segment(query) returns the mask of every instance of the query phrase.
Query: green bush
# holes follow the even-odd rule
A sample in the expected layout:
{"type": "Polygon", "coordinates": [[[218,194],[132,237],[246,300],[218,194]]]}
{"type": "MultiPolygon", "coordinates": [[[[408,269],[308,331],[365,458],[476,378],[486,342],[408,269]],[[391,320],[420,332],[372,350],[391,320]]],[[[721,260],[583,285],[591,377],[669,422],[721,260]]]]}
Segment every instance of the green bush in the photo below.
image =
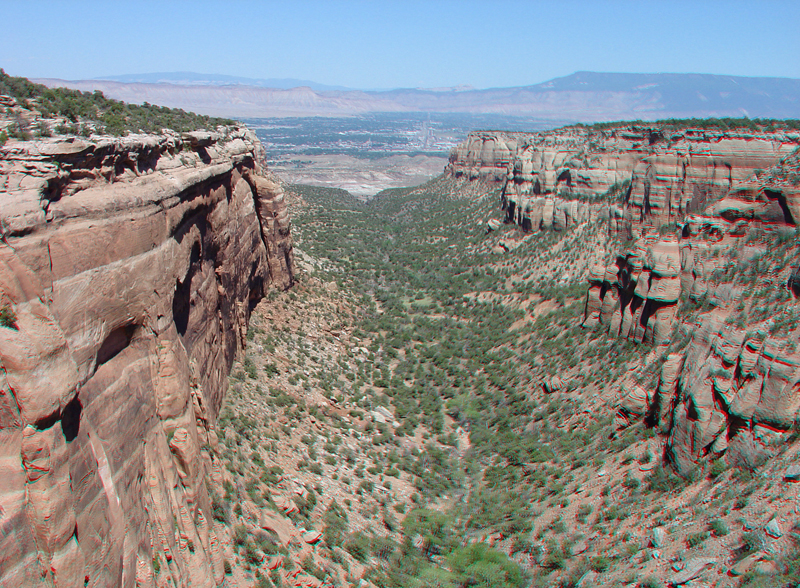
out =
{"type": "Polygon", "coordinates": [[[453,547],[454,537],[451,527],[451,518],[441,512],[427,509],[416,509],[409,512],[402,524],[404,535],[410,538],[419,535],[423,538],[423,553],[429,557],[442,553],[448,553],[453,547]]]}
{"type": "MultiPolygon", "coordinates": [[[[114,135],[123,135],[130,132],[160,133],[163,128],[169,128],[179,132],[214,128],[220,125],[232,125],[235,121],[190,113],[177,109],[156,106],[145,103],[141,105],[130,104],[106,98],[101,91],[85,92],[63,88],[51,88],[31,82],[25,78],[9,76],[0,68],[0,93],[14,97],[21,103],[35,99],[39,110],[44,117],[61,116],[76,124],[79,120],[91,121],[108,133],[114,135]]],[[[80,126],[73,124],[70,129],[74,134],[91,132],[86,123],[80,126]]],[[[20,129],[19,133],[25,135],[25,131],[20,129]]],[[[67,129],[56,129],[61,132],[67,129]]]]}
{"type": "Polygon", "coordinates": [[[5,305],[0,308],[0,326],[8,328],[16,329],[16,325],[17,317],[15,312],[10,305],[5,305]]]}
{"type": "Polygon", "coordinates": [[[631,490],[635,490],[639,488],[641,484],[640,480],[628,474],[623,481],[623,486],[631,490]]]}
{"type": "Polygon", "coordinates": [[[236,546],[240,546],[244,545],[247,539],[247,531],[244,525],[236,525],[234,528],[233,541],[236,546]]]}
{"type": "Polygon", "coordinates": [[[709,470],[709,478],[715,480],[724,473],[727,467],[723,459],[720,458],[713,461],[709,470]]]}
{"type": "Polygon", "coordinates": [[[323,538],[328,547],[341,546],[344,538],[345,532],[347,528],[347,513],[332,499],[322,518],[324,526],[323,531],[323,538]]]}
{"type": "Polygon", "coordinates": [[[222,522],[226,522],[228,519],[224,503],[216,496],[212,500],[212,508],[213,518],[218,521],[222,522]]]}
{"type": "Polygon", "coordinates": [[[601,573],[607,571],[611,565],[611,561],[608,557],[604,556],[597,556],[593,557],[590,564],[592,569],[596,572],[601,573]]]}
{"type": "Polygon", "coordinates": [[[369,536],[360,532],[351,536],[344,544],[344,548],[353,558],[362,563],[366,562],[366,560],[370,553],[370,540],[369,536]]]}
{"type": "Polygon", "coordinates": [[[524,583],[524,579],[521,568],[504,554],[489,547],[482,543],[477,543],[453,551],[448,560],[450,568],[459,578],[462,586],[473,586],[489,588],[521,588],[524,583]]]}
{"type": "Polygon", "coordinates": [[[250,379],[257,379],[257,370],[255,365],[252,359],[247,355],[244,360],[244,370],[247,375],[250,379]]]}
{"type": "Polygon", "coordinates": [[[719,537],[724,536],[728,534],[729,530],[725,522],[719,519],[716,519],[710,523],[709,527],[715,536],[719,537]]]}
{"type": "Polygon", "coordinates": [[[647,486],[650,491],[659,492],[670,492],[685,486],[685,480],[679,476],[672,470],[664,467],[663,465],[659,464],[646,479],[647,486]]]}
{"type": "Polygon", "coordinates": [[[688,535],[686,539],[687,546],[691,548],[699,545],[706,541],[708,537],[708,532],[696,532],[688,535]]]}

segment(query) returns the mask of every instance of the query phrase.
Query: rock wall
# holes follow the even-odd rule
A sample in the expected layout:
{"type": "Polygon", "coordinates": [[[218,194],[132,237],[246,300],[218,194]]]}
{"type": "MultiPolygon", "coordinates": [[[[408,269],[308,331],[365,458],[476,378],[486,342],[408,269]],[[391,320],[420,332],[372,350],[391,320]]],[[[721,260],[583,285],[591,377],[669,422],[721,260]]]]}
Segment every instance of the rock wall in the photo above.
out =
{"type": "MultiPolygon", "coordinates": [[[[722,131],[644,125],[595,130],[579,127],[539,133],[478,132],[452,151],[446,173],[453,177],[480,180],[502,186],[500,202],[508,221],[527,231],[544,229],[563,230],[574,224],[599,219],[608,219],[610,233],[625,240],[625,246],[591,268],[583,325],[661,350],[660,377],[653,389],[624,380],[617,402],[619,427],[646,417],[667,436],[667,458],[685,472],[703,458],[725,455],[730,461],[749,464],[768,449],[768,442],[797,426],[800,401],[800,359],[791,340],[769,335],[772,323],[761,321],[742,327],[743,287],[734,274],[760,258],[779,233],[794,234],[800,214],[800,135],[794,132],[722,131]],[[714,307],[701,315],[696,324],[688,324],[678,314],[686,300],[714,307]],[[676,339],[689,337],[686,347],[673,352],[676,339]],[[767,237],[750,239],[753,230],[767,237]]],[[[760,294],[789,289],[800,296],[800,269],[764,266],[760,294]]],[[[793,316],[773,320],[796,322],[793,316]]]]}
{"type": "Polygon", "coordinates": [[[606,325],[611,336],[629,339],[639,343],[659,344],[669,340],[672,329],[672,321],[681,291],[681,252],[677,238],[670,236],[660,237],[656,234],[649,234],[635,242],[629,249],[618,255],[616,261],[608,266],[596,265],[591,269],[584,321],[584,327],[594,327],[598,324],[606,325]]]}
{"type": "Polygon", "coordinates": [[[719,131],[687,128],[678,130],[656,124],[593,130],[581,126],[536,133],[475,132],[453,150],[445,172],[452,177],[488,180],[502,185],[502,204],[509,222],[515,222],[527,230],[552,227],[558,230],[564,224],[597,217],[609,218],[613,229],[633,237],[644,225],[658,227],[682,220],[689,214],[704,210],[707,204],[720,198],[756,170],[768,168],[800,145],[800,134],[784,132],[719,131]],[[556,211],[554,219],[550,221],[550,210],[556,211]]]}
{"type": "Polygon", "coordinates": [[[723,456],[730,462],[751,467],[769,451],[770,443],[781,439],[800,423],[800,354],[796,349],[797,316],[794,285],[796,270],[780,256],[769,262],[769,253],[785,243],[785,255],[791,255],[796,245],[797,202],[800,195],[800,151],[762,172],[751,176],[699,213],[689,215],[679,226],[679,237],[650,232],[639,238],[608,267],[598,266],[592,270],[583,325],[590,327],[603,326],[613,335],[662,347],[662,363],[656,388],[645,390],[638,387],[624,392],[618,405],[625,424],[633,417],[646,417],[667,436],[666,457],[681,470],[688,471],[701,459],[723,456]],[[692,323],[675,316],[681,301],[707,304],[692,323]],[[682,336],[690,337],[684,349],[676,349],[674,343],[682,336]],[[781,325],[789,331],[781,335],[781,325]]]}
{"type": "Polygon", "coordinates": [[[281,188],[260,166],[264,155],[254,135],[245,129],[221,128],[217,131],[97,140],[10,142],[0,149],[0,231],[0,319],[0,586],[154,586],[157,567],[178,586],[220,586],[224,578],[222,553],[211,510],[209,481],[220,471],[213,451],[217,438],[214,425],[236,352],[243,346],[250,310],[270,286],[289,288],[294,268],[289,222],[281,188]]]}

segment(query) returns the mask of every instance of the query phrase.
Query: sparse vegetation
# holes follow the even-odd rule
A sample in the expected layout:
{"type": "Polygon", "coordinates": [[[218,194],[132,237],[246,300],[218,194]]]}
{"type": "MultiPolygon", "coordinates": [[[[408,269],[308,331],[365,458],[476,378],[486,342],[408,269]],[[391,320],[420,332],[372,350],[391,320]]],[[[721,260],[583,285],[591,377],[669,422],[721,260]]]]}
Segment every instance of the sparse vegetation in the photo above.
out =
{"type": "MultiPolygon", "coordinates": [[[[386,191],[365,205],[342,190],[290,185],[286,196],[295,204],[293,233],[306,268],[291,293],[274,293],[253,319],[247,352],[234,376],[222,421],[228,430],[226,467],[246,482],[249,469],[259,470],[257,491],[268,497],[291,497],[298,511],[289,515],[296,524],[321,529],[324,546],[341,568],[364,569],[363,577],[378,586],[467,585],[492,576],[491,585],[515,585],[516,570],[493,552],[503,554],[530,586],[572,586],[589,573],[611,585],[663,586],[668,559],[689,550],[700,556],[713,549],[732,550],[742,538],[742,553],[753,552],[736,517],[753,517],[765,498],[752,473],[764,467],[764,445],[754,445],[745,465],[714,456],[708,462],[672,467],[663,436],[647,415],[624,422],[610,400],[632,381],[653,395],[670,354],[683,352],[691,343],[694,323],[719,306],[710,295],[680,299],[670,341],[659,349],[607,336],[602,327],[580,328],[586,300],[586,278],[596,247],[617,251],[633,246],[609,235],[602,221],[587,222],[580,230],[546,231],[525,235],[506,225],[486,236],[479,228],[497,204],[498,192],[485,184],[438,179],[420,187],[386,191]],[[645,547],[641,530],[657,526],[664,528],[663,545],[645,547]],[[308,495],[290,494],[294,478],[301,481],[308,495]],[[500,239],[515,243],[512,251],[495,252],[500,239]],[[251,445],[260,447],[263,463],[251,456],[251,445]],[[281,463],[281,474],[270,474],[271,463],[281,463]],[[668,554],[655,559],[651,549],[668,554]]],[[[794,257],[796,240],[786,238],[756,258],[707,278],[722,281],[744,276],[743,300],[730,324],[768,315],[788,333],[793,327],[793,311],[775,312],[792,294],[772,294],[757,277],[794,257]]],[[[708,368],[708,378],[733,378],[733,369],[716,365],[708,368]]],[[[735,254],[710,244],[708,257],[722,259],[735,254]]],[[[751,245],[761,245],[773,236],[753,233],[751,245]]],[[[628,187],[619,183],[607,198],[616,199],[628,187]]],[[[660,232],[672,235],[679,227],[670,225],[660,232]]]]}

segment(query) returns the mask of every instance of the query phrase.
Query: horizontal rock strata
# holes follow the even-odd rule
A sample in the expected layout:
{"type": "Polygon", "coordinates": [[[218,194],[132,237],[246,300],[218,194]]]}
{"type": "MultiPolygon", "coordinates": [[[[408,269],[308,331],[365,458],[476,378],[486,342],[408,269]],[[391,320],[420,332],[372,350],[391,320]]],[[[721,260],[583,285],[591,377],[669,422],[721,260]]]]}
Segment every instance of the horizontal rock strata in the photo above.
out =
{"type": "MultiPolygon", "coordinates": [[[[731,462],[752,463],[766,439],[796,427],[800,405],[800,357],[786,340],[724,320],[741,298],[743,289],[730,275],[759,261],[766,245],[749,236],[776,232],[785,238],[794,235],[800,215],[800,136],[795,132],[728,131],[686,128],[678,130],[655,124],[593,130],[580,127],[537,133],[476,132],[452,151],[446,173],[452,177],[498,185],[506,222],[516,224],[525,231],[560,230],[595,220],[606,220],[610,235],[626,242],[623,249],[595,256],[600,261],[590,268],[583,326],[664,350],[657,384],[648,388],[625,379],[619,397],[617,426],[626,426],[635,419],[646,418],[667,437],[667,457],[682,470],[689,470],[702,457],[726,455],[731,462]],[[685,300],[719,309],[701,314],[697,325],[685,325],[677,314],[685,300]],[[670,353],[670,345],[677,337],[689,337],[684,349],[670,353]],[[724,249],[737,251],[736,260],[719,254],[724,249]]],[[[800,297],[800,269],[774,268],[769,272],[782,275],[777,281],[800,297]]],[[[546,391],[557,390],[560,377],[545,381],[546,391]]]]}
{"type": "Polygon", "coordinates": [[[254,135],[245,129],[221,128],[216,132],[131,136],[122,139],[10,142],[0,149],[0,231],[0,303],[5,317],[0,333],[0,585],[37,586],[42,580],[57,586],[154,586],[154,563],[167,570],[176,586],[214,586],[223,583],[223,562],[219,539],[215,534],[206,474],[214,461],[215,422],[234,357],[243,344],[250,310],[270,285],[285,289],[293,283],[293,257],[289,222],[280,185],[262,170],[263,153],[254,135]]]}
{"type": "Polygon", "coordinates": [[[480,179],[501,185],[501,202],[509,221],[517,223],[526,230],[560,229],[571,224],[599,218],[609,219],[614,230],[632,235],[643,226],[661,226],[683,220],[689,214],[701,211],[759,170],[769,168],[800,145],[798,133],[729,131],[694,129],[671,130],[659,125],[642,125],[601,130],[573,127],[537,133],[476,132],[452,151],[446,173],[455,178],[480,179]]]}

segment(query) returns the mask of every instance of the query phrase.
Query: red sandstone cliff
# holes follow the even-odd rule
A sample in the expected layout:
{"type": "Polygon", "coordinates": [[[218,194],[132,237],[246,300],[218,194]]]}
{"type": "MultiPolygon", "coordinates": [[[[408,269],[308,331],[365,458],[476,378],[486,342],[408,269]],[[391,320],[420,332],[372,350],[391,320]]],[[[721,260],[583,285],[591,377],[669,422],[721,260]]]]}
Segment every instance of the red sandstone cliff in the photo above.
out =
{"type": "Polygon", "coordinates": [[[685,472],[700,459],[724,456],[731,462],[750,465],[800,424],[800,357],[795,346],[800,314],[794,302],[800,290],[795,258],[797,251],[797,220],[800,216],[800,137],[797,133],[691,130],[667,133],[663,127],[611,129],[599,132],[580,128],[533,134],[511,133],[475,133],[453,152],[446,172],[455,177],[486,180],[502,184],[501,204],[509,221],[527,230],[564,228],[592,219],[605,220],[620,249],[605,251],[605,261],[591,268],[583,325],[603,333],[652,346],[650,363],[658,368],[654,385],[643,381],[632,372],[612,401],[618,407],[618,427],[645,417],[667,437],[666,457],[685,472]],[[625,181],[626,190],[612,190],[625,181]]]}
{"type": "Polygon", "coordinates": [[[235,354],[243,345],[250,310],[270,286],[288,288],[293,282],[293,257],[289,221],[280,185],[261,168],[263,153],[254,135],[245,129],[221,128],[217,131],[130,137],[122,139],[10,142],[0,149],[0,229],[0,304],[6,317],[0,331],[0,585],[25,586],[45,581],[58,586],[153,586],[153,561],[167,566],[176,586],[215,586],[224,582],[220,539],[215,532],[207,483],[219,469],[212,449],[218,441],[214,425],[235,354]]]}
{"type": "Polygon", "coordinates": [[[593,217],[610,218],[614,230],[632,235],[643,225],[660,226],[682,220],[687,214],[704,210],[707,204],[720,198],[759,169],[768,168],[800,145],[800,134],[793,132],[728,131],[686,128],[678,130],[656,125],[594,129],[576,127],[533,133],[477,132],[453,150],[445,173],[457,178],[482,179],[502,184],[502,203],[508,219],[528,230],[553,227],[557,230],[593,217]]]}

